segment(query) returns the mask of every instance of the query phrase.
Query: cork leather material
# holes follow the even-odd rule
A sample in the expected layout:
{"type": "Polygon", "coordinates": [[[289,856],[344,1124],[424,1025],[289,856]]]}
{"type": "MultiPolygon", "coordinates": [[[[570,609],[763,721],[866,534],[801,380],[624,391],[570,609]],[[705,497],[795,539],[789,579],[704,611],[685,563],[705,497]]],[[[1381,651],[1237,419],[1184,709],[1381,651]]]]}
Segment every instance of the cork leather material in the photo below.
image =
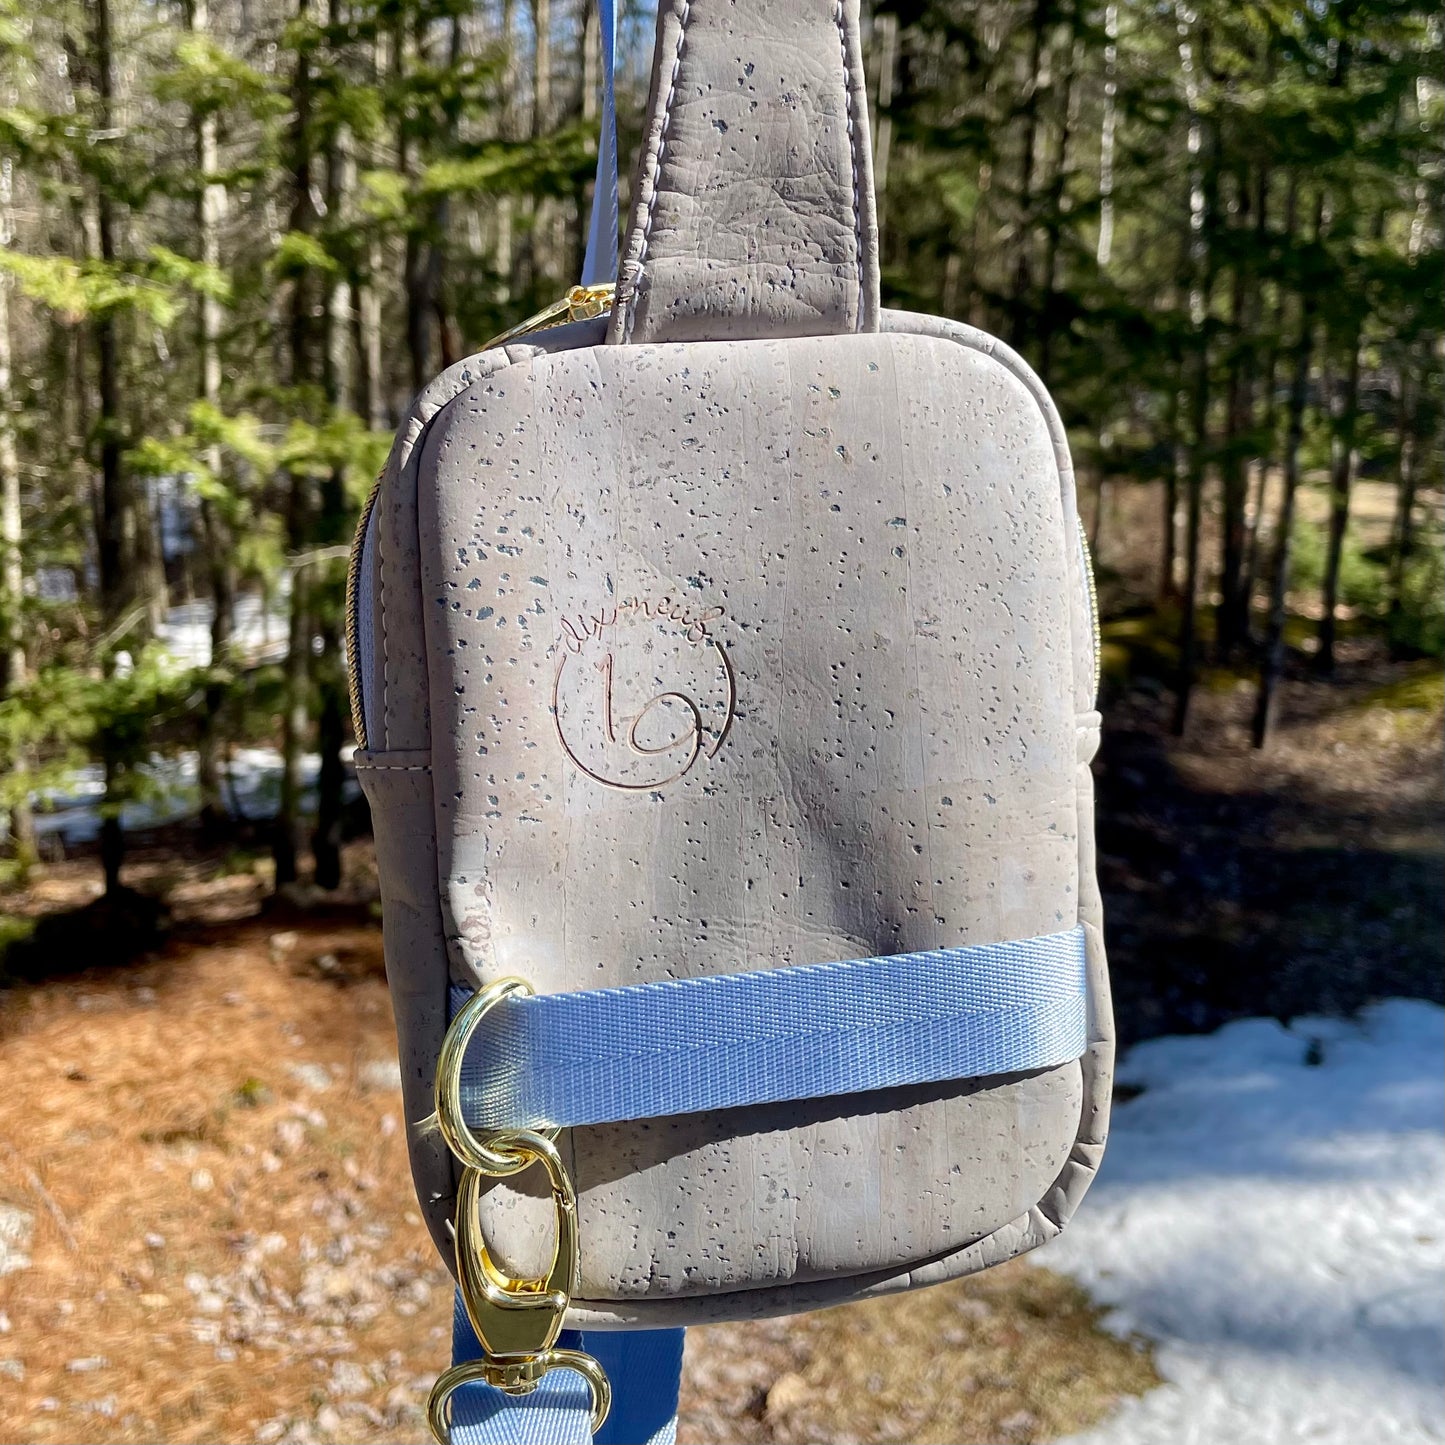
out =
{"type": "Polygon", "coordinates": [[[877,235],[866,98],[859,42],[857,0],[661,0],[647,125],[634,190],[634,218],[622,255],[610,336],[613,343],[793,336],[878,329],[877,235]]]}
{"type": "MultiPolygon", "coordinates": [[[[800,1309],[946,1278],[1001,1261],[1050,1237],[1072,1213],[1098,1165],[1106,1130],[1113,1039],[1093,859],[1090,760],[1098,741],[1091,617],[1066,447],[1054,408],[1023,363],[990,337],[949,322],[884,311],[881,332],[684,344],[605,346],[602,322],[576,326],[460,364],[420,397],[393,453],[375,512],[365,591],[374,615],[361,778],[373,808],[409,1119],[424,1119],[450,979],[473,983],[516,972],[549,992],[993,941],[1088,925],[1091,1047],[1079,1062],[1035,1074],[570,1131],[583,1258],[572,1320],[586,1325],[691,1323],[800,1309]]],[[[546,1248],[551,1209],[502,1180],[486,1198],[487,1232],[504,1263],[524,1273],[546,1248]]],[[[418,1190],[442,1251],[454,1182],[441,1142],[418,1126],[410,1139],[418,1190]]]]}

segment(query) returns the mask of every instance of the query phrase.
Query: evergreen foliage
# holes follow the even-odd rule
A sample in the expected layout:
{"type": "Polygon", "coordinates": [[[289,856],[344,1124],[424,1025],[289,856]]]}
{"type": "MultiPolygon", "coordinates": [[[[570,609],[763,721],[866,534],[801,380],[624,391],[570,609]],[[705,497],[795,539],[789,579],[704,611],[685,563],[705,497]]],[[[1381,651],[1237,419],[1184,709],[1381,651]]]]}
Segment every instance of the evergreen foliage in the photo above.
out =
{"type": "MultiPolygon", "coordinates": [[[[338,878],[339,750],[347,741],[341,612],[345,545],[408,397],[435,373],[573,284],[584,248],[599,69],[594,0],[494,0],[161,0],[0,0],[0,759],[15,851],[32,851],[27,802],[84,760],[103,766],[108,819],[132,796],[150,753],[195,750],[206,825],[225,828],[218,769],[228,744],[265,740],[286,754],[275,846],[278,882],[297,876],[308,851],[323,884],[338,878]],[[168,610],[191,600],[212,617],[210,662],[180,667],[153,639],[168,610]],[[251,656],[235,637],[238,603],[258,595],[286,611],[284,659],[251,656]],[[323,754],[319,819],[302,819],[298,761],[303,749],[323,754]]],[[[1315,666],[1334,667],[1344,620],[1374,628],[1399,653],[1441,653],[1442,113],[1440,14],[1412,0],[1143,4],[1136,0],[880,0],[865,12],[887,303],[962,318],[1022,351],[1061,402],[1095,529],[1106,488],[1151,483],[1165,494],[1159,599],[1178,622],[1177,727],[1205,657],[1261,673],[1258,741],[1267,737],[1274,684],[1290,660],[1284,622],[1308,593],[1315,666]],[[1389,479],[1399,499],[1389,548],[1362,553],[1350,526],[1359,475],[1389,479]]],[[[638,132],[651,18],[625,15],[621,110],[638,132]]],[[[121,877],[119,825],[106,832],[107,880],[121,877]]]]}

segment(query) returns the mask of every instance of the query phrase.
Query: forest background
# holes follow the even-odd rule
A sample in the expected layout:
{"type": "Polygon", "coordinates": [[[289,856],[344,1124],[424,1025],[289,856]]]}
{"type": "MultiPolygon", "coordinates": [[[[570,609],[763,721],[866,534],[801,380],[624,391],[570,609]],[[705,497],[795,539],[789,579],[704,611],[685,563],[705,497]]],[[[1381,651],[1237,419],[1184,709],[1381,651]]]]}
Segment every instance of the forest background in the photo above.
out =
{"type": "MultiPolygon", "coordinates": [[[[35,815],[90,764],[107,889],[121,884],[126,806],[158,788],[157,761],[179,756],[206,837],[237,826],[226,761],[249,744],[280,751],[270,840],[275,882],[339,883],[348,716],[342,617],[347,545],[399,415],[430,376],[572,285],[579,271],[595,156],[600,63],[597,9],[585,0],[202,0],[0,3],[0,792],[16,870],[38,858],[35,815]]],[[[1442,161],[1441,17],[1404,0],[1337,0],[1329,5],[952,1],[870,9],[866,30],[886,303],[966,319],[1023,352],[1058,399],[1070,433],[1104,592],[1114,674],[1151,649],[1181,735],[1202,677],[1221,667],[1252,680],[1252,742],[1267,744],[1280,677],[1292,668],[1331,675],[1349,639],[1369,635],[1392,658],[1438,658],[1445,647],[1441,445],[1442,161]],[[1362,533],[1351,512],[1361,479],[1391,489],[1384,535],[1362,533]]],[[[652,17],[624,10],[620,72],[624,156],[636,148],[652,17]]]]}
{"type": "MultiPolygon", "coordinates": [[[[393,431],[415,390],[579,279],[597,150],[601,49],[595,0],[0,0],[0,1436],[59,1444],[255,1438],[284,1445],[424,1438],[422,1405],[445,1354],[452,1287],[414,1212],[382,960],[365,804],[350,772],[343,588],[350,540],[393,431]]],[[[1063,412],[1079,475],[1080,509],[1095,557],[1103,640],[1104,743],[1096,765],[1099,845],[1116,1015],[1123,1042],[1269,1014],[1294,1023],[1278,1047],[1308,1070],[1300,1097],[1326,1092],[1350,1014],[1368,1034],[1378,998],[1445,999],[1445,20],[1415,0],[863,0],[886,304],[960,318],[1001,336],[1041,373],[1063,412]]],[[[682,1440],[719,1442],[898,1438],[1045,1441],[1111,1417],[1121,1398],[1160,1399],[1150,1348],[1099,1327],[1100,1309],[1045,1263],[816,1316],[693,1332],[682,1440]]],[[[1434,1228],[1411,1231],[1379,1166],[1360,1187],[1376,1191],[1350,1228],[1319,1224],[1316,1193],[1349,1195],[1350,1147],[1292,1136],[1256,1066],[1206,1096],[1236,1101],[1227,1150],[1189,1165],[1227,1176],[1238,1134],[1307,1161],[1286,1199],[1295,1244],[1396,1242],[1426,1289],[1434,1228]]],[[[1227,1207],[1228,1248],[1174,1239],[1168,1267],[1203,1262],[1173,1291],[1191,1340],[1215,1280],[1239,1274],[1238,1334],[1273,1373],[1256,1402],[1287,1417],[1335,1399],[1312,1379],[1276,1400],[1289,1354],[1329,1317],[1308,1290],[1336,1277],[1323,1254],[1285,1267],[1311,1304],[1276,1342],[1269,1297],[1251,1298],[1280,1238],[1237,1271],[1241,1234],[1257,1201],[1227,1207]]],[[[638,147],[654,18],[623,4],[618,85],[623,165],[638,147]]],[[[1120,1089],[1112,1167],[1127,1173],[1131,1092],[1120,1089]]],[[[1340,1376],[1368,1343],[1354,1314],[1341,1327],[1340,1376]]]]}

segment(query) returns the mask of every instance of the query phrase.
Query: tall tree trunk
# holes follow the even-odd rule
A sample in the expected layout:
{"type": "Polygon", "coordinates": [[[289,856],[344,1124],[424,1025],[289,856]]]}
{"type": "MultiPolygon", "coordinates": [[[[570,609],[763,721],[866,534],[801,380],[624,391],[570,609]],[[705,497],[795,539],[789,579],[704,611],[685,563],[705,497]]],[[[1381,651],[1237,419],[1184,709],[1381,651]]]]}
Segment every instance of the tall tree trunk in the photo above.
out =
{"type": "MultiPolygon", "coordinates": [[[[23,532],[19,462],[14,423],[16,409],[13,388],[9,305],[10,277],[0,273],[0,623],[1,657],[0,697],[22,687],[29,679],[22,617],[24,601],[22,544],[23,532]]],[[[8,815],[12,855],[22,877],[38,858],[33,814],[24,782],[31,770],[28,750],[22,747],[8,761],[15,795],[8,815]]],[[[0,248],[12,241],[10,157],[0,155],[0,248]]]]}
{"type": "Polygon", "coordinates": [[[356,360],[354,407],[369,429],[380,430],[386,427],[389,417],[385,399],[385,375],[383,361],[381,300],[374,281],[382,266],[382,248],[378,242],[368,241],[363,268],[354,272],[350,280],[352,321],[354,330],[354,352],[356,360]]]}
{"type": "MultiPolygon", "coordinates": [[[[1231,341],[1225,405],[1225,434],[1221,451],[1221,502],[1220,600],[1216,612],[1216,652],[1222,660],[1234,656],[1247,637],[1249,600],[1245,579],[1250,450],[1254,407],[1254,301],[1258,286],[1251,267],[1238,258],[1234,261],[1230,305],[1231,341]]],[[[1240,228],[1248,220],[1251,198],[1250,178],[1241,174],[1238,190],[1240,228]]]]}
{"type": "MultiPolygon", "coordinates": [[[[231,530],[214,501],[203,497],[199,508],[211,604],[210,663],[197,739],[197,769],[203,834],[212,838],[222,835],[228,822],[222,775],[222,742],[218,718],[228,693],[226,671],[234,628],[235,576],[231,530]]],[[[215,113],[209,109],[192,114],[200,183],[196,212],[200,260],[215,271],[220,267],[220,230],[227,206],[227,189],[219,180],[218,128],[215,113]]],[[[219,344],[223,318],[221,302],[206,289],[198,300],[198,398],[213,408],[220,407],[222,372],[219,344]]],[[[187,0],[186,26],[193,35],[205,35],[209,28],[209,0],[187,0]]],[[[217,444],[208,449],[205,462],[213,477],[222,479],[224,464],[222,448],[217,444]]]]}
{"type": "MultiPolygon", "coordinates": [[[[370,429],[383,430],[388,420],[386,374],[383,362],[381,299],[376,283],[383,266],[383,247],[373,228],[369,229],[353,265],[349,280],[355,366],[352,405],[370,429]]],[[[384,69],[384,36],[379,30],[372,45],[367,78],[372,85],[379,86],[384,69]]],[[[374,150],[369,147],[366,159],[374,164],[374,150]]]]}
{"type": "Polygon", "coordinates": [[[1318,647],[1314,661],[1316,670],[1327,675],[1334,671],[1339,591],[1344,542],[1348,528],[1352,478],[1355,466],[1362,350],[1361,326],[1357,322],[1347,342],[1346,364],[1330,401],[1335,426],[1332,444],[1330,487],[1330,508],[1325,569],[1322,587],[1322,612],[1318,632],[1318,647]]]}
{"type": "MultiPolygon", "coordinates": [[[[318,711],[317,741],[320,761],[317,789],[317,815],[311,841],[316,885],[334,890],[341,882],[341,821],[344,775],[341,752],[346,740],[346,689],[341,650],[341,625],[344,601],[333,563],[319,563],[311,590],[322,649],[314,664],[318,711]]],[[[324,314],[323,391],[329,414],[339,411],[348,367],[346,318],[341,304],[346,292],[338,280],[327,280],[324,314]]],[[[333,226],[345,224],[351,175],[349,139],[344,130],[334,127],[327,135],[324,148],[326,209],[333,226]]],[[[322,483],[313,540],[320,546],[333,546],[343,541],[348,518],[342,467],[336,465],[322,483]]],[[[329,0],[329,20],[333,33],[340,33],[343,19],[341,0],[329,0]]],[[[459,22],[453,22],[455,36],[459,22]]]]}
{"type": "MultiPolygon", "coordinates": [[[[95,316],[91,328],[96,353],[100,479],[97,554],[102,627],[115,636],[135,596],[135,518],[131,491],[123,465],[124,451],[118,329],[114,313],[107,309],[95,316]]],[[[106,895],[112,895],[120,889],[125,841],[119,817],[119,789],[125,764],[116,737],[107,728],[98,741],[105,781],[100,846],[106,895]]],[[[95,124],[101,133],[111,132],[114,122],[114,79],[110,0],[92,0],[89,67],[95,103],[95,124]]],[[[94,199],[94,243],[101,263],[113,268],[117,256],[115,211],[109,187],[97,181],[94,199]]]]}
{"type": "Polygon", "coordinates": [[[1038,332],[1039,373],[1047,386],[1052,380],[1053,344],[1060,327],[1058,296],[1058,260],[1064,226],[1063,211],[1067,182],[1070,147],[1077,118],[1077,80],[1082,44],[1077,35],[1077,16],[1071,12],[1070,37],[1065,47],[1064,73],[1060,85],[1059,132],[1047,194],[1048,199],[1038,332]]]}
{"type": "MultiPolygon", "coordinates": [[[[447,249],[452,229],[452,200],[443,193],[436,201],[433,211],[427,259],[426,294],[434,317],[440,352],[440,368],[446,369],[462,358],[461,340],[456,321],[447,303],[445,276],[447,249]]],[[[463,30],[460,16],[453,15],[450,25],[448,57],[450,69],[455,73],[463,56],[463,30]]],[[[447,105],[443,145],[448,153],[454,153],[458,141],[459,109],[458,105],[447,105]]]]}
{"type": "MultiPolygon", "coordinates": [[[[1248,492],[1244,554],[1240,584],[1241,604],[1244,622],[1241,642],[1252,642],[1254,637],[1253,609],[1256,584],[1259,577],[1261,542],[1263,531],[1273,447],[1272,438],[1267,447],[1263,447],[1252,465],[1247,480],[1248,492]]],[[[1277,357],[1270,357],[1266,384],[1273,385],[1274,374],[1277,370],[1277,357]]]]}
{"type": "MultiPolygon", "coordinates": [[[[1358,412],[1363,317],[1356,312],[1348,334],[1344,374],[1333,383],[1326,379],[1332,425],[1331,504],[1323,594],[1323,613],[1319,631],[1315,667],[1326,675],[1333,670],[1340,566],[1347,527],[1358,412]]],[[[1342,88],[1352,56],[1351,40],[1342,37],[1336,48],[1329,84],[1332,89],[1342,88]]],[[[1376,229],[1376,240],[1383,232],[1383,211],[1376,229]]],[[[1332,358],[1326,353],[1327,368],[1332,358]]]]}
{"type": "Polygon", "coordinates": [[[1105,8],[1104,86],[1100,136],[1100,220],[1096,251],[1096,263],[1102,272],[1111,264],[1115,224],[1115,161],[1117,118],[1117,66],[1118,4],[1109,2],[1105,8]]]}
{"type": "Polygon", "coordinates": [[[1391,531],[1391,545],[1387,587],[1388,593],[1387,617],[1393,625],[1403,612],[1406,570],[1414,549],[1414,515],[1418,483],[1417,386],[1407,361],[1401,368],[1399,405],[1397,415],[1398,442],[1395,461],[1396,508],[1391,531]]]}
{"type": "Polygon", "coordinates": [[[1028,75],[1022,111],[1022,132],[1017,199],[1016,261],[1011,299],[1010,344],[1021,352],[1030,331],[1034,298],[1033,248],[1034,202],[1033,182],[1036,163],[1039,92],[1043,84],[1042,68],[1053,0],[1035,0],[1030,26],[1028,75]]]}
{"type": "MultiPolygon", "coordinates": [[[[297,564],[310,539],[312,524],[312,482],[303,469],[290,474],[286,513],[287,550],[293,560],[282,716],[282,778],[273,838],[276,886],[296,882],[303,841],[301,810],[301,761],[307,730],[313,626],[308,568],[297,564]]],[[[311,235],[317,219],[312,197],[313,173],[311,148],[312,64],[307,41],[298,48],[293,87],[293,113],[290,138],[292,185],[291,231],[311,235]]],[[[292,282],[289,319],[290,381],[296,391],[316,378],[315,316],[316,306],[313,270],[300,267],[292,282]]],[[[309,17],[310,0],[297,0],[296,14],[303,26],[309,17]]]]}
{"type": "Polygon", "coordinates": [[[1178,545],[1178,516],[1180,483],[1187,470],[1187,453],[1182,436],[1181,399],[1184,382],[1182,367],[1174,369],[1166,401],[1165,433],[1170,443],[1170,462],[1163,480],[1161,546],[1158,597],[1161,604],[1173,602],[1180,596],[1177,575],[1178,545]]]}
{"type": "MultiPolygon", "coordinates": [[[[540,140],[548,133],[552,123],[552,0],[531,0],[534,45],[533,60],[533,100],[531,118],[531,137],[540,140]]],[[[536,289],[556,268],[549,265],[548,245],[552,208],[545,199],[539,198],[533,202],[531,228],[523,248],[525,275],[524,284],[536,289]]]]}
{"type": "MultiPolygon", "coordinates": [[[[1265,747],[1273,726],[1277,686],[1284,668],[1286,608],[1292,559],[1293,529],[1317,311],[1317,298],[1314,288],[1306,286],[1301,293],[1298,337],[1295,346],[1283,457],[1283,477],[1261,669],[1251,730],[1254,749],[1265,747]]],[[[1322,228],[1324,205],[1323,192],[1316,204],[1314,233],[1317,240],[1322,228]]]]}
{"type": "Polygon", "coordinates": [[[1189,440],[1186,479],[1185,577],[1178,643],[1178,664],[1172,730],[1177,737],[1185,733],[1197,666],[1197,631],[1201,565],[1201,533],[1203,494],[1209,443],[1210,361],[1208,326],[1215,271],[1213,232],[1218,200],[1218,132],[1211,124],[1206,155],[1205,123],[1200,114],[1198,75],[1207,65],[1208,31],[1199,27],[1197,55],[1189,32],[1196,18],[1182,6],[1176,6],[1180,32],[1180,53],[1189,106],[1190,200],[1190,317],[1194,332],[1189,418],[1189,440]]]}
{"type": "Polygon", "coordinates": [[[1094,513],[1088,535],[1088,546],[1091,557],[1097,560],[1101,554],[1104,536],[1103,527],[1109,504],[1109,489],[1108,476],[1102,458],[1096,472],[1095,501],[1094,513]]]}
{"type": "MultiPolygon", "coordinates": [[[[1241,581],[1248,634],[1253,635],[1252,603],[1261,568],[1261,540],[1264,530],[1269,479],[1274,464],[1279,440],[1275,391],[1287,318],[1287,288],[1278,284],[1266,333],[1267,339],[1259,369],[1258,405],[1251,422],[1260,448],[1255,467],[1255,503],[1247,515],[1247,533],[1244,575],[1241,581]]],[[[1256,246],[1261,255],[1271,243],[1267,221],[1271,177],[1268,168],[1260,168],[1256,208],[1256,246]]],[[[1284,234],[1291,237],[1295,236],[1299,188],[1297,176],[1291,175],[1286,191],[1284,210],[1284,234]]]]}
{"type": "MultiPolygon", "coordinates": [[[[518,129],[516,100],[518,72],[515,33],[515,0],[502,0],[500,8],[500,32],[502,84],[503,96],[499,121],[502,139],[516,139],[518,129]]],[[[496,301],[504,303],[512,300],[512,280],[517,260],[514,238],[515,197],[503,195],[497,198],[494,215],[494,269],[497,277],[496,301]]]]}
{"type": "Polygon", "coordinates": [[[1186,476],[1185,579],[1182,593],[1175,704],[1171,727],[1175,736],[1184,735],[1196,674],[1198,646],[1197,635],[1200,584],[1202,507],[1208,439],[1209,375],[1207,346],[1201,337],[1194,368],[1190,404],[1190,435],[1186,476]]]}
{"type": "MultiPolygon", "coordinates": [[[[404,245],[403,274],[406,343],[410,366],[411,389],[414,395],[426,386],[434,374],[431,358],[431,313],[428,290],[427,246],[421,218],[413,207],[408,220],[404,245]]],[[[397,127],[397,171],[408,187],[414,178],[415,157],[410,116],[404,112],[397,127]]],[[[400,90],[405,86],[407,56],[407,36],[403,10],[399,10],[393,33],[391,64],[392,84],[400,90]]],[[[425,44],[425,21],[418,21],[417,42],[425,44]]],[[[425,55],[418,55],[419,63],[424,63],[425,55]]]]}

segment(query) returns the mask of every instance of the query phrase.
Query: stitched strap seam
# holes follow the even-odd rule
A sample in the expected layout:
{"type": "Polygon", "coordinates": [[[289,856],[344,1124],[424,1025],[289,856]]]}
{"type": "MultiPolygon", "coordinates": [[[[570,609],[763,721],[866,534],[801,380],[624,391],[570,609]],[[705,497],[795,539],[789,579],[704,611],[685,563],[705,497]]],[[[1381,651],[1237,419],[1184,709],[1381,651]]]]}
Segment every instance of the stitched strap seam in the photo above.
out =
{"type": "Polygon", "coordinates": [[[837,0],[834,16],[839,33],[843,72],[846,129],[850,155],[855,253],[855,267],[858,289],[855,322],[855,332],[862,329],[864,308],[863,257],[860,168],[854,110],[851,68],[849,58],[844,0],[837,0]]]}
{"type": "Polygon", "coordinates": [[[624,340],[630,342],[632,338],[640,285],[643,275],[660,192],[664,156],[673,113],[691,8],[691,0],[684,0],[679,12],[679,30],[669,88],[664,101],[663,116],[651,178],[652,186],[630,295],[628,299],[624,340]]]}

